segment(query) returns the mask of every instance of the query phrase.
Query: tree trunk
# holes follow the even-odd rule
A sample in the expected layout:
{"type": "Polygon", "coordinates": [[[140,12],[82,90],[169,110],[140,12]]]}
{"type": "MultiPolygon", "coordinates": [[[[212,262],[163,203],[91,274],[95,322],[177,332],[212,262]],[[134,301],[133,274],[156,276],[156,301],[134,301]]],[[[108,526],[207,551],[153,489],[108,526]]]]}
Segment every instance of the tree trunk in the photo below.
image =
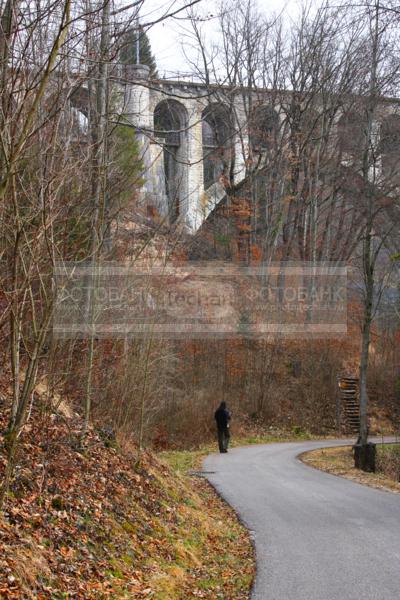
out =
{"type": "MultiPolygon", "coordinates": [[[[91,244],[91,274],[92,294],[89,290],[88,302],[89,324],[92,325],[95,318],[94,309],[94,288],[97,283],[97,267],[99,250],[101,239],[101,217],[104,212],[105,175],[107,146],[106,142],[107,134],[108,79],[109,22],[110,16],[110,1],[106,0],[103,8],[99,58],[98,80],[95,85],[95,108],[93,117],[93,129],[92,134],[94,141],[94,153],[92,165],[92,183],[94,210],[91,244]]],[[[90,341],[88,351],[88,360],[86,382],[85,407],[85,414],[83,436],[87,435],[91,412],[92,383],[93,377],[95,345],[94,340],[94,331],[90,331],[90,341]]]]}
{"type": "Polygon", "coordinates": [[[368,436],[368,401],[367,382],[369,361],[370,334],[373,315],[374,278],[374,267],[377,256],[372,247],[373,237],[374,206],[375,202],[374,193],[371,188],[375,181],[370,182],[370,173],[371,165],[374,165],[372,128],[377,104],[377,75],[379,48],[379,0],[375,5],[375,12],[373,26],[372,51],[371,58],[371,77],[369,103],[367,111],[367,132],[363,160],[363,169],[364,191],[366,198],[366,208],[367,212],[364,238],[363,243],[363,269],[365,290],[364,299],[364,308],[362,332],[362,341],[360,363],[360,432],[359,443],[363,445],[367,444],[368,436]]]}
{"type": "Polygon", "coordinates": [[[368,404],[367,380],[369,361],[369,356],[370,338],[372,319],[372,311],[374,287],[374,272],[371,254],[371,222],[369,222],[366,233],[366,237],[364,241],[363,257],[365,280],[365,292],[364,309],[362,333],[362,341],[360,363],[359,379],[360,383],[360,434],[359,443],[363,445],[367,444],[368,434],[368,418],[367,416],[368,404]]]}

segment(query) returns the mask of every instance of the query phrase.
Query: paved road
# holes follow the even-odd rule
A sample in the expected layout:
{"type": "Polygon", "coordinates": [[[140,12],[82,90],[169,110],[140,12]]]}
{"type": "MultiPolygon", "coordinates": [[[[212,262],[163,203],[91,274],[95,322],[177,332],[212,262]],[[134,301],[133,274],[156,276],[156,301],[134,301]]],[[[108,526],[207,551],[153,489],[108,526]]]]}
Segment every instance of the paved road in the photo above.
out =
{"type": "Polygon", "coordinates": [[[257,560],[257,575],[251,600],[400,600],[400,495],[373,489],[308,467],[296,458],[299,453],[313,448],[344,444],[343,440],[339,442],[282,443],[233,449],[226,455],[211,455],[204,461],[204,470],[210,472],[208,478],[218,491],[237,511],[254,538],[257,560]]]}

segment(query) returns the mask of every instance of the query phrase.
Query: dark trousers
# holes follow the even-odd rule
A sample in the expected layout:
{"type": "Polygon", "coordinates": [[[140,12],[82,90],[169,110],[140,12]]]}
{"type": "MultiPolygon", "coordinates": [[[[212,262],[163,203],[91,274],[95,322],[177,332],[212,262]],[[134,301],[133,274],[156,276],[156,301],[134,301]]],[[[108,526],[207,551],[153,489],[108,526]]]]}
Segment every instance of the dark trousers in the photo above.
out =
{"type": "Polygon", "coordinates": [[[230,438],[230,435],[229,428],[225,428],[221,429],[218,429],[218,441],[219,449],[220,453],[223,453],[227,451],[230,438]]]}

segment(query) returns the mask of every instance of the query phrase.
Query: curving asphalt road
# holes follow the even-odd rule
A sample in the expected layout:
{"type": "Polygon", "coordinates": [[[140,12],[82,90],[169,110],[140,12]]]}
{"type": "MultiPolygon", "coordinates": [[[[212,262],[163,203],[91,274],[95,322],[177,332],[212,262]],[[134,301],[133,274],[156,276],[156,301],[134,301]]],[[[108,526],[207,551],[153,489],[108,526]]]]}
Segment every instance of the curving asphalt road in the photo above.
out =
{"type": "Polygon", "coordinates": [[[204,462],[204,469],[210,482],[239,515],[251,532],[256,548],[257,574],[251,600],[400,600],[400,495],[370,488],[314,469],[303,464],[297,457],[299,453],[316,448],[353,443],[341,440],[336,442],[282,443],[233,449],[227,454],[208,456],[204,462]]]}

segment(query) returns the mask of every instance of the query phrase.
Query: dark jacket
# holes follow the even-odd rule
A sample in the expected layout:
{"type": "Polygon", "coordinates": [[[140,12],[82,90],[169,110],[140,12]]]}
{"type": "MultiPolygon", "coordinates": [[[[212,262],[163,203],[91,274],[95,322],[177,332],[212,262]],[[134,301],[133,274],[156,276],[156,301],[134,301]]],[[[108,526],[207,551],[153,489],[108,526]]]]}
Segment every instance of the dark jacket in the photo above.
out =
{"type": "Polygon", "coordinates": [[[230,418],[231,418],[230,412],[226,409],[226,407],[225,403],[222,403],[216,411],[214,416],[217,424],[218,429],[221,430],[225,429],[228,427],[230,418]]]}

